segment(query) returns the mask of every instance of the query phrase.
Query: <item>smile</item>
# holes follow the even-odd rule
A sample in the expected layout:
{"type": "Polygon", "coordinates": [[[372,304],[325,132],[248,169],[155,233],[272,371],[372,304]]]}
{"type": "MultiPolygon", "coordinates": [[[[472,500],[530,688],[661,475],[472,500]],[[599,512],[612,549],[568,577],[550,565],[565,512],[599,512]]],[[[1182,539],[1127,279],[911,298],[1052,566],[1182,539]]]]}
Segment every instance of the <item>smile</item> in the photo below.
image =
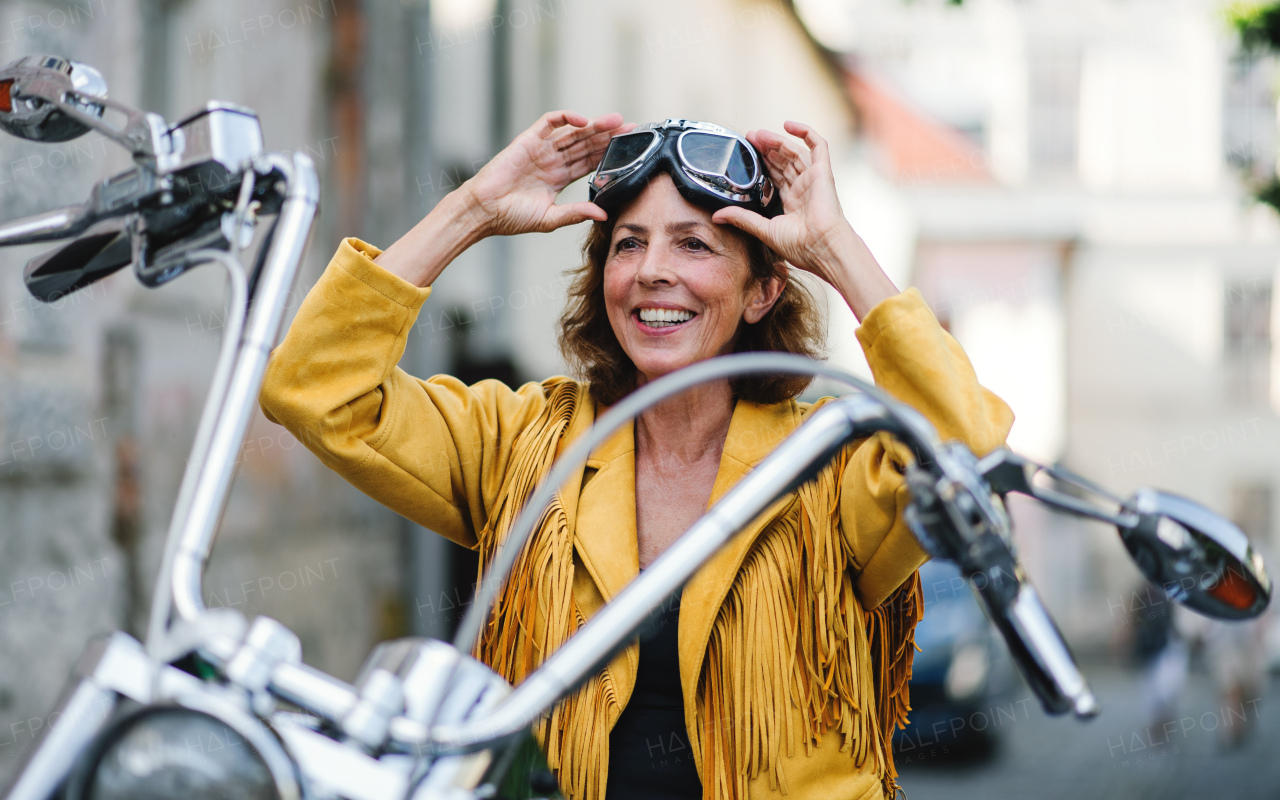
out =
{"type": "Polygon", "coordinates": [[[694,312],[683,309],[641,308],[633,313],[643,327],[658,329],[678,327],[688,322],[697,316],[694,312]]]}

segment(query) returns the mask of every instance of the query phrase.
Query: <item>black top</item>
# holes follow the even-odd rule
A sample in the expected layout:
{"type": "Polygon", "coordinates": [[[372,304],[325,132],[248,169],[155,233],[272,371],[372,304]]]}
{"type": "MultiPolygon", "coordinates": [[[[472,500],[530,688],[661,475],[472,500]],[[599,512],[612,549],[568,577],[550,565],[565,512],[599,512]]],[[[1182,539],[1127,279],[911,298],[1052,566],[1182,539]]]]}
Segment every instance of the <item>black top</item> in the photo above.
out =
{"type": "Polygon", "coordinates": [[[639,667],[635,689],[610,735],[610,754],[605,800],[700,800],[702,791],[685,725],[678,656],[678,619],[680,595],[676,594],[651,616],[649,625],[640,635],[639,667]]]}

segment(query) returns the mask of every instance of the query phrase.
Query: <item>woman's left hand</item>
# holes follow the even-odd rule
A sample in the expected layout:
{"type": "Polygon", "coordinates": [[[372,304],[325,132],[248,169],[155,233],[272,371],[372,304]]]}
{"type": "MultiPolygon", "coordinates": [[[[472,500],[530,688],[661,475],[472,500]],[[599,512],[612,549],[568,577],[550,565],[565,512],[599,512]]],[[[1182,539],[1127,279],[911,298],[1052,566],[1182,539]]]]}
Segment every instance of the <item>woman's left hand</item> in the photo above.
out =
{"type": "Polygon", "coordinates": [[[751,210],[730,206],[717,210],[713,216],[714,222],[731,224],[758,238],[794,266],[816,275],[837,289],[860,319],[878,302],[898,292],[844,216],[837,196],[828,145],[810,126],[791,121],[784,123],[784,130],[804,141],[807,152],[775,133],[765,130],[752,131],[746,136],[763,156],[770,177],[781,195],[784,213],[770,220],[751,210]]]}

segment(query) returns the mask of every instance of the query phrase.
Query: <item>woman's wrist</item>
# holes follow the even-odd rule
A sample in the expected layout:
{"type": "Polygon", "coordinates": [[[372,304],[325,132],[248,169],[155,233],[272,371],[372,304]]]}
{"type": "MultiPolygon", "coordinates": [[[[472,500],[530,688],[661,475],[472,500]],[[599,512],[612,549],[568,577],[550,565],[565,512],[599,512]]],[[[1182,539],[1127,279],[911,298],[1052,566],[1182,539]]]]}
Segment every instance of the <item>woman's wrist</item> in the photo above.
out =
{"type": "Polygon", "coordinates": [[[483,213],[471,199],[469,186],[464,185],[446,195],[421,221],[374,260],[379,266],[413,284],[422,287],[430,286],[443,270],[464,251],[488,235],[483,213]]]}
{"type": "Polygon", "coordinates": [[[900,292],[884,272],[863,240],[851,228],[833,244],[826,268],[829,281],[845,301],[860,322],[878,303],[900,292]]]}

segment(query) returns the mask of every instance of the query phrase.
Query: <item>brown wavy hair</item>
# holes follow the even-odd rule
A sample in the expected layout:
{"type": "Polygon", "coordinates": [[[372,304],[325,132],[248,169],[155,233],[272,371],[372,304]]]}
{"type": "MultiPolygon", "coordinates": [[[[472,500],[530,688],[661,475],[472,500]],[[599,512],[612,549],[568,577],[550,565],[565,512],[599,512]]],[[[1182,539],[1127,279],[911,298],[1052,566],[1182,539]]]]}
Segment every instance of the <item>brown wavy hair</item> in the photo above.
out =
{"type": "MultiPolygon", "coordinates": [[[[618,340],[608,318],[603,291],[605,263],[609,252],[614,224],[613,219],[593,223],[583,246],[584,265],[572,271],[566,307],[560,318],[558,345],[570,368],[589,383],[591,396],[600,405],[613,405],[636,388],[636,368],[618,340]]],[[[754,324],[740,322],[732,352],[760,351],[792,353],[815,358],[825,357],[823,324],[814,296],[788,269],[783,259],[755,237],[735,228],[731,231],[745,243],[752,280],[763,281],[776,276],[784,281],[784,291],[763,318],[754,324]]],[[[746,376],[729,381],[734,398],[766,405],[797,397],[812,380],[812,376],[768,374],[746,376]]]]}

